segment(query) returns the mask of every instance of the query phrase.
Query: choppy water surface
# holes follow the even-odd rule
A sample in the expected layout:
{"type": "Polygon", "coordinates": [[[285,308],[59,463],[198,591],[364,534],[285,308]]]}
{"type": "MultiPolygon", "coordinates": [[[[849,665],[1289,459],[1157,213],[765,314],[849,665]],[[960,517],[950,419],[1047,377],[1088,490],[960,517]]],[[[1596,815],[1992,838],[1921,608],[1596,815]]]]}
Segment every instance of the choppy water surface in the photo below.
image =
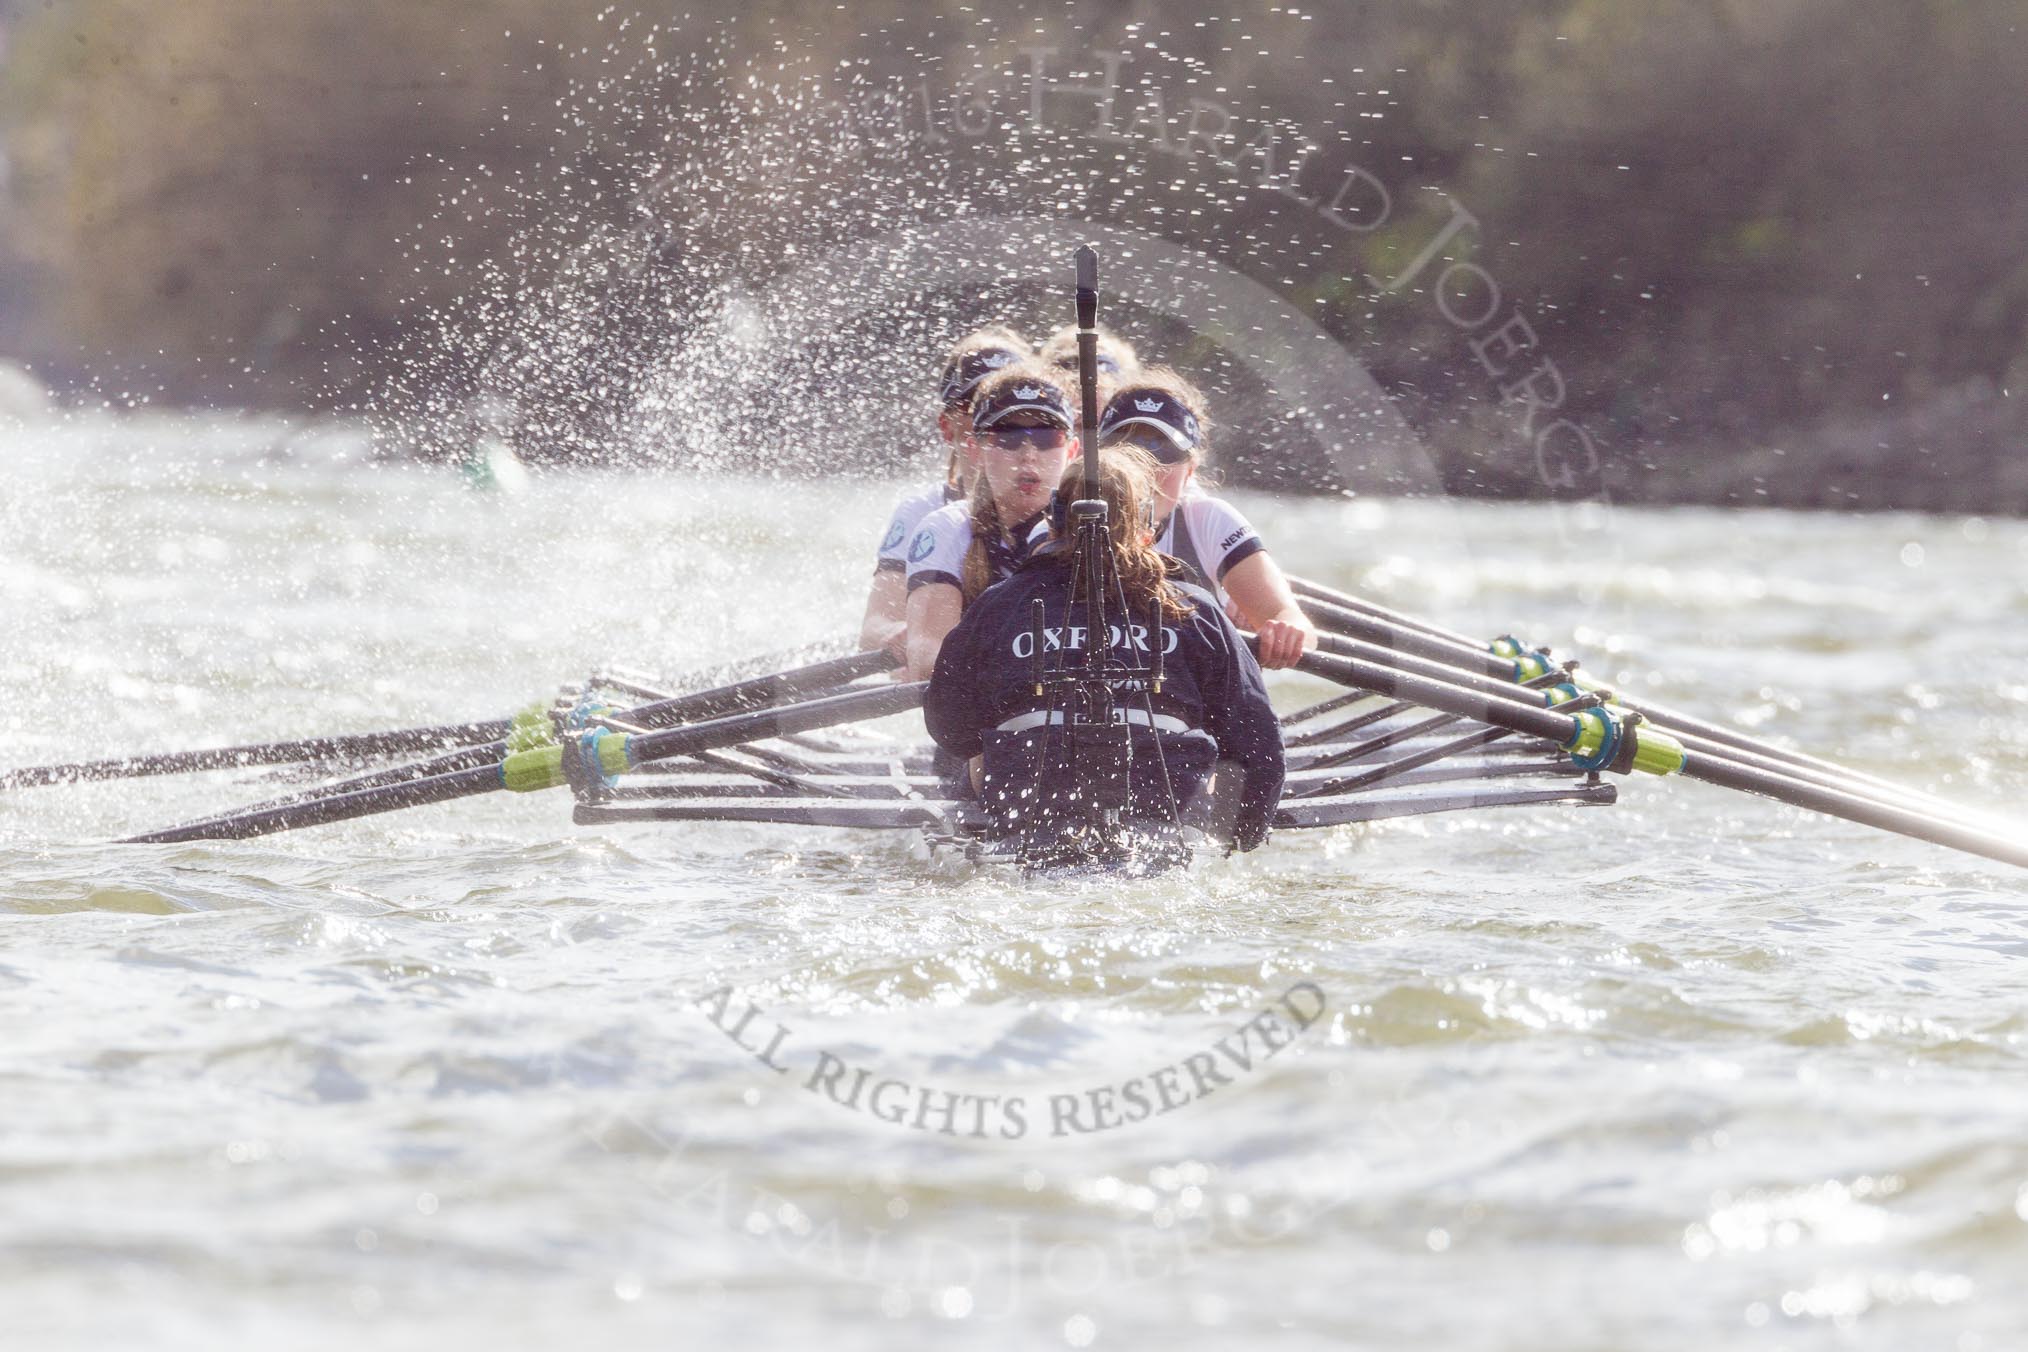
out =
{"type": "MultiPolygon", "coordinates": [[[[1267,853],[1154,883],[1039,886],[919,859],[904,840],[769,828],[575,829],[557,796],[480,800],[244,843],[114,848],[106,837],[262,796],[275,779],[246,773],[22,791],[0,800],[0,1247],[11,1346],[499,1347],[836,1346],[2017,1347],[2028,1324],[2028,879],[1995,866],[1690,784],[1632,782],[1620,808],[1497,813],[1279,839],[1267,853]],[[1129,1086],[1190,1101],[1109,1131],[1052,1130],[1056,1094],[1130,1110],[1129,1086]],[[823,1068],[878,1084],[899,1125],[804,1087],[823,1068]],[[698,999],[726,989],[724,1023],[788,1069],[777,1074],[714,1026],[698,999]],[[1314,1023],[1266,1060],[1260,1033],[1295,1026],[1283,996],[1314,1023]],[[937,1131],[943,1098],[961,1092],[957,1136],[937,1131]],[[1193,1055],[1225,1075],[1193,1086],[1193,1055]]],[[[12,439],[0,468],[0,710],[7,764],[501,715],[608,661],[672,673],[849,629],[891,486],[549,475],[518,499],[479,497],[443,472],[361,465],[339,437],[252,423],[87,423],[12,439]]],[[[1545,508],[1245,501],[1298,569],[1473,631],[1525,631],[1646,692],[1988,807],[2028,816],[2028,529],[2008,521],[1618,512],[1587,538],[1545,508]]]]}

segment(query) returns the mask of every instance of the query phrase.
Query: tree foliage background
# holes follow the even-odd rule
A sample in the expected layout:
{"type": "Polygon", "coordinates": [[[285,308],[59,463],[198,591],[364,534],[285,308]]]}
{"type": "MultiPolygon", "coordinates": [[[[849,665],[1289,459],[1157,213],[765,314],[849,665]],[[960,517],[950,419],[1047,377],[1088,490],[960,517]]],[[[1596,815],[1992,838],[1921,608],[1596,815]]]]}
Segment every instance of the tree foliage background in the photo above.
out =
{"type": "MultiPolygon", "coordinates": [[[[1397,201],[1437,186],[1485,222],[1476,254],[1530,307],[1569,377],[1571,407],[1598,427],[1623,496],[1684,500],[2028,510],[2028,0],[1377,0],[1307,13],[1289,5],[1089,2],[1052,10],[1092,48],[1160,46],[1216,71],[1223,99],[1299,123],[1368,108],[1367,162],[1395,167],[1397,201]]],[[[339,6],[215,0],[0,0],[0,125],[7,175],[0,211],[0,349],[64,380],[96,379],[163,399],[276,407],[345,404],[404,375],[421,317],[525,298],[568,259],[528,252],[534,217],[586,233],[627,230],[643,178],[691,168],[687,199],[645,270],[605,280],[608,336],[465,355],[548,371],[558,417],[580,425],[636,391],[625,370],[664,358],[687,320],[668,292],[778,260],[794,242],[778,196],[739,203],[760,182],[818,214],[854,191],[837,156],[785,166],[735,134],[757,74],[795,70],[868,81],[978,62],[972,10],[946,0],[828,5],[697,0],[669,13],[544,0],[351,0],[339,6]],[[633,79],[654,84],[654,98],[627,97],[633,79]]],[[[1501,411],[1428,305],[1349,294],[1341,278],[1401,244],[1384,232],[1335,240],[1306,273],[1306,301],[1353,345],[1451,464],[1457,488],[1526,492],[1530,476],[1490,468],[1470,449],[1501,411]]],[[[1272,207],[1251,199],[1229,208],[1215,228],[1234,238],[1274,228],[1272,207]]]]}

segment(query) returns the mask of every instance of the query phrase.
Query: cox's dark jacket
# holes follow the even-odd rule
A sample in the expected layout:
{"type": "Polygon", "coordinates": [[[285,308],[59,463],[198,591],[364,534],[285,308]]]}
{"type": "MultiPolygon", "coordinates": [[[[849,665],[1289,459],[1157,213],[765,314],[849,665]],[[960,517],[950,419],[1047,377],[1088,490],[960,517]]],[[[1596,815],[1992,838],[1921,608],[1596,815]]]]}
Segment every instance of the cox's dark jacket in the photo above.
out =
{"type": "MultiPolygon", "coordinates": [[[[1180,806],[1203,815],[1206,782],[1219,771],[1219,801],[1230,823],[1204,822],[1249,850],[1264,840],[1285,779],[1281,732],[1256,661],[1212,596],[1194,585],[1177,584],[1193,609],[1184,619],[1163,619],[1164,677],[1162,693],[1145,695],[1156,715],[1181,721],[1186,732],[1132,726],[1131,816],[1144,821],[1168,820],[1162,763],[1180,806]]],[[[982,803],[999,821],[1049,809],[1050,760],[1061,755],[1061,729],[1045,726],[1004,732],[1000,725],[1046,706],[1034,693],[1032,601],[1044,601],[1044,656],[1051,670],[1084,660],[1083,605],[1071,606],[1067,554],[1036,555],[968,607],[940,650],[923,708],[929,733],[944,750],[963,759],[984,753],[982,803]]],[[[1151,615],[1137,612],[1124,624],[1111,613],[1109,653],[1115,667],[1148,666],[1152,650],[1151,615]]],[[[1135,682],[1121,703],[1145,710],[1142,682],[1135,682]]]]}

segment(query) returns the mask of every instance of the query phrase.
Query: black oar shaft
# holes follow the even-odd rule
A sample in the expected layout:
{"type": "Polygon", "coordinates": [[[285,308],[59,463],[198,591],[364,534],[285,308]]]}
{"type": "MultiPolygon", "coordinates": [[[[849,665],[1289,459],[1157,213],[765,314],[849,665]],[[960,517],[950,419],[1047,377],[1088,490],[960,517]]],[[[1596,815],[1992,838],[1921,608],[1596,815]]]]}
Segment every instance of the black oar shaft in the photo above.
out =
{"type": "MultiPolygon", "coordinates": [[[[1636,702],[1622,697],[1622,702],[1673,731],[1692,734],[1762,761],[1778,763],[1803,777],[1835,785],[1865,784],[1879,795],[1944,811],[1959,810],[1943,799],[1800,752],[1769,746],[1753,736],[1645,699],[1636,702]]],[[[1326,629],[1336,626],[1353,637],[1406,651],[1401,637],[1375,638],[1393,627],[1485,654],[1485,650],[1464,635],[1301,578],[1290,578],[1291,587],[1306,602],[1305,610],[1326,629]],[[1350,632],[1356,621],[1360,632],[1350,632]]],[[[1416,654],[1448,661],[1430,650],[1416,654]]],[[[1481,669],[1483,660],[1465,664],[1468,669],[1481,669]]],[[[1503,659],[1495,659],[1496,668],[1508,665],[1503,659]]]]}
{"type": "MultiPolygon", "coordinates": [[[[1623,707],[1639,711],[1681,741],[1686,749],[1708,755],[1722,755],[1741,764],[1880,803],[1930,814],[1956,812],[1950,805],[1909,790],[1843,774],[1835,767],[1819,768],[1815,763],[1799,763],[1749,742],[1743,746],[1702,736],[1638,703],[1624,700],[1623,707]]],[[[1368,661],[1471,690],[1487,699],[1541,708],[1539,700],[1530,697],[1525,687],[1506,680],[1445,668],[1442,664],[1397,653],[1381,646],[1330,633],[1319,634],[1319,650],[1326,653],[1368,661]]],[[[1291,738],[1289,745],[1302,745],[1306,738],[1291,738]]]]}
{"type": "Polygon", "coordinates": [[[667,727],[778,704],[891,670],[898,665],[892,655],[880,649],[820,662],[795,670],[751,679],[709,690],[683,695],[630,709],[619,715],[627,721],[649,727],[667,727]]]}
{"type": "Polygon", "coordinates": [[[1879,796],[1889,796],[1908,803],[1925,805],[1934,810],[1955,810],[1948,800],[1804,753],[1770,745],[1750,735],[1678,711],[1645,699],[1631,700],[1622,695],[1621,702],[1675,732],[1730,749],[1737,754],[1780,765],[1786,773],[1836,785],[1862,786],[1879,796]]]}
{"type": "MultiPolygon", "coordinates": [[[[2028,835],[2004,837],[1931,814],[1893,805],[1750,765],[1686,742],[1683,776],[1747,792],[2028,869],[2028,835]]],[[[1298,662],[1298,669],[1335,681],[1562,744],[1572,734],[1572,716],[1495,699],[1459,685],[1432,680],[1375,663],[1321,653],[1309,653],[1298,662]]]]}
{"type": "MultiPolygon", "coordinates": [[[[897,664],[890,655],[878,651],[831,659],[799,669],[746,680],[709,690],[660,699],[650,704],[618,712],[621,720],[647,726],[666,726],[764,707],[891,669],[897,664]]],[[[410,764],[369,772],[272,799],[240,810],[245,813],[425,779],[452,772],[500,762],[508,753],[508,742],[501,740],[410,764]]]]}
{"type": "Polygon", "coordinates": [[[1379,604],[1296,576],[1289,576],[1287,580],[1299,599],[1322,602],[1360,613],[1393,626],[1468,647],[1480,647],[1469,636],[1379,604]]]}
{"type": "MultiPolygon", "coordinates": [[[[513,722],[500,719],[355,734],[322,735],[276,742],[143,755],[0,771],[0,791],[18,788],[333,759],[410,754],[448,747],[476,748],[439,757],[419,764],[361,776],[323,791],[328,795],[394,783],[408,782],[498,759],[513,722]]],[[[748,679],[712,690],[664,699],[633,712],[650,726],[666,726],[785,700],[891,669],[896,664],[882,652],[848,654],[789,671],[748,679]]]]}
{"type": "Polygon", "coordinates": [[[724,717],[634,737],[629,743],[630,759],[636,764],[733,746],[750,741],[898,714],[921,706],[928,682],[911,682],[853,691],[749,713],[724,717]]]}
{"type": "Polygon", "coordinates": [[[1390,622],[1320,599],[1305,598],[1303,609],[1321,630],[1351,638],[1406,656],[1437,663],[1469,673],[1511,680],[1515,672],[1515,661],[1498,657],[1482,646],[1410,630],[1390,622]]]}
{"type": "Polygon", "coordinates": [[[1493,724],[1523,734],[1562,743],[1571,735],[1571,717],[1526,702],[1529,694],[1517,685],[1485,690],[1459,683],[1434,679],[1380,662],[1320,652],[1307,653],[1296,663],[1297,670],[1408,703],[1493,724]]]}
{"type": "Polygon", "coordinates": [[[244,839],[471,796],[503,788],[500,765],[493,764],[399,784],[300,802],[125,838],[118,843],[168,844],[201,840],[244,839]]]}
{"type": "Polygon", "coordinates": [[[323,783],[251,804],[238,811],[251,812],[392,785],[418,781],[462,770],[497,764],[508,754],[509,746],[505,739],[450,752],[422,761],[403,764],[323,783]]]}
{"type": "Polygon", "coordinates": [[[1318,634],[1318,650],[1330,654],[1380,663],[1429,679],[1464,685],[1492,696],[1541,705],[1540,698],[1530,699],[1522,686],[1514,682],[1511,677],[1461,669],[1443,661],[1401,652],[1382,644],[1328,631],[1318,634]]]}
{"type": "MultiPolygon", "coordinates": [[[[214,839],[244,839],[508,789],[508,764],[492,764],[399,784],[378,787],[175,827],[128,838],[120,843],[175,843],[214,839]]],[[[639,762],[720,749],[790,731],[801,731],[901,712],[920,706],[927,683],[913,683],[831,696],[804,703],[733,715],[659,732],[628,737],[629,760],[639,762]]],[[[550,747],[552,758],[561,749],[550,747]]]]}
{"type": "Polygon", "coordinates": [[[2009,839],[1966,824],[1847,793],[1707,753],[1691,753],[1682,772],[1686,777],[1775,799],[1785,803],[2028,869],[2028,835],[2009,839]]]}
{"type": "Polygon", "coordinates": [[[507,719],[353,734],[335,734],[268,743],[204,749],[27,768],[0,773],[0,790],[73,782],[97,781],[329,759],[405,754],[441,747],[491,741],[502,737],[511,725],[507,719]]]}

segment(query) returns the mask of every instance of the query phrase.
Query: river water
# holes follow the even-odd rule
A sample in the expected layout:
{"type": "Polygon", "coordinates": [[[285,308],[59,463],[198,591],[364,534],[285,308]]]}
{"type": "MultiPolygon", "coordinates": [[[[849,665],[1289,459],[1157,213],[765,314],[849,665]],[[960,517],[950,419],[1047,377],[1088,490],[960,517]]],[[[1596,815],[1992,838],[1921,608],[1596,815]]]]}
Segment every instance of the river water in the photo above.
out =
{"type": "MultiPolygon", "coordinates": [[[[1691,783],[1629,781],[1617,808],[1509,810],[1279,838],[1263,853],[1153,882],[1039,884],[924,859],[902,838],[735,825],[582,830],[558,795],[499,796],[252,841],[138,848],[106,839],[256,798],[291,780],[252,772],[22,790],[0,801],[0,1260],[10,1347],[871,1347],[2010,1348],[2028,1328],[2028,874],[1691,783]],[[954,1135],[937,1121],[944,1094],[969,1094],[954,1135]],[[826,1096],[864,1072],[886,1097],[826,1096]]],[[[122,418],[0,432],[0,708],[6,765],[503,715],[608,661],[668,674],[848,631],[893,484],[605,474],[545,474],[521,497],[473,493],[451,472],[371,465],[344,431],[249,421],[122,418]]],[[[1583,519],[1542,506],[1240,499],[1293,568],[1475,633],[1514,630],[1578,654],[1628,688],[1973,804],[2028,820],[2028,526],[1960,518],[1613,511],[1583,519]]]]}

